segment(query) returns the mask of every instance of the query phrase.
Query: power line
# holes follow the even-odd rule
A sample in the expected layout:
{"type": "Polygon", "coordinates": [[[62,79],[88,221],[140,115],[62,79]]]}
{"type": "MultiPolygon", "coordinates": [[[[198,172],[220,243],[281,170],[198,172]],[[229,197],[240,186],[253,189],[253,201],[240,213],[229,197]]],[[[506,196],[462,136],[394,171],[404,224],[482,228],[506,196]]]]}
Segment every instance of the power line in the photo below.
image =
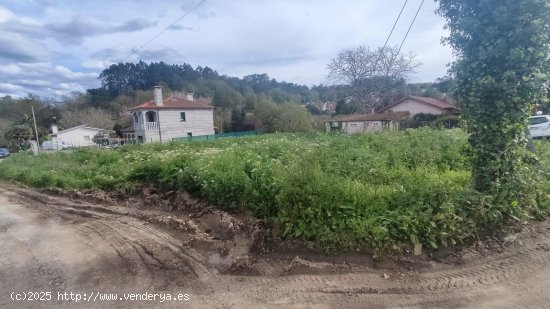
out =
{"type": "Polygon", "coordinates": [[[405,1],[397,18],[394,23],[392,28],[381,50],[380,49],[380,53],[378,56],[372,69],[374,73],[376,72],[379,61],[380,61],[386,47],[389,41],[404,10],[408,2],[408,0],[405,0],[405,1]]]}
{"type": "Polygon", "coordinates": [[[202,1],[193,7],[175,21],[161,31],[149,40],[140,46],[136,49],[132,51],[129,55],[122,59],[122,61],[124,61],[131,56],[135,54],[144,47],[153,41],[161,35],[179,22],[189,14],[199,7],[200,6],[208,0],[202,0],[202,1]]]}
{"type": "Polygon", "coordinates": [[[382,50],[384,50],[387,45],[388,42],[395,29],[396,26],[408,2],[408,0],[405,0],[405,2],[394,24],[383,46],[382,50]]]}
{"type": "Polygon", "coordinates": [[[421,9],[425,0],[422,0],[418,9],[407,31],[396,54],[395,56],[396,58],[399,54],[405,41],[406,40],[413,25],[414,24],[421,9]]]}
{"type": "MultiPolygon", "coordinates": [[[[397,58],[408,36],[413,25],[414,24],[421,9],[425,0],[422,0],[416,13],[399,47],[396,53],[392,58],[390,62],[390,64],[388,68],[391,68],[394,62],[397,58]]],[[[389,69],[388,69],[385,77],[388,77],[389,75],[389,69]]]]}

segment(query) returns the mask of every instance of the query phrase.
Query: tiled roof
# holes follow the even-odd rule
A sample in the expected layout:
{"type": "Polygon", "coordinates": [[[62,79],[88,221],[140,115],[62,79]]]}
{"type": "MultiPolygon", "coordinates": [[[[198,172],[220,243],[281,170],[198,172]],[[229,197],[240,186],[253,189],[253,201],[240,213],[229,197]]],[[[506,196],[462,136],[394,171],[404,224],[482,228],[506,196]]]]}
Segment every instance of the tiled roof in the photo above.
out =
{"type": "Polygon", "coordinates": [[[145,109],[214,109],[214,107],[200,102],[192,101],[182,98],[172,96],[163,101],[163,106],[157,106],[153,100],[149,101],[137,106],[130,109],[130,110],[145,109]]]}
{"type": "Polygon", "coordinates": [[[409,116],[410,113],[407,111],[401,111],[399,112],[389,112],[377,114],[364,114],[344,115],[335,117],[325,120],[325,122],[350,122],[373,121],[396,121],[401,120],[409,116]]]}
{"type": "Polygon", "coordinates": [[[408,96],[408,97],[390,105],[379,111],[383,112],[390,109],[395,106],[407,100],[414,100],[434,107],[447,110],[459,111],[460,109],[458,107],[447,102],[442,101],[427,97],[413,96],[408,96]]]}

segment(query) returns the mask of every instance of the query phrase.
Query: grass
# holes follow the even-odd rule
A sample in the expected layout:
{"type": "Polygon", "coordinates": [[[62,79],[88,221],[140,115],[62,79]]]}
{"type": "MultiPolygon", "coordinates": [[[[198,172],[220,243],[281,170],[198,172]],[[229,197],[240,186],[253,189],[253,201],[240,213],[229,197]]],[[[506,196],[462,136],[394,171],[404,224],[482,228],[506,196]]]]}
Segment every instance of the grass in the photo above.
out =
{"type": "MultiPolygon", "coordinates": [[[[145,185],[154,186],[162,190],[184,190],[231,212],[250,211],[256,216],[272,223],[278,236],[289,239],[310,240],[325,248],[351,248],[397,249],[410,242],[420,242],[431,248],[452,245],[479,234],[482,230],[503,224],[513,217],[528,213],[492,205],[489,197],[481,196],[470,188],[471,175],[466,154],[467,144],[465,133],[459,130],[441,130],[420,129],[367,135],[276,134],[237,139],[224,139],[215,141],[127,146],[117,150],[78,150],[72,153],[59,152],[35,157],[25,154],[15,154],[0,165],[0,178],[20,182],[37,187],[57,187],[67,189],[95,188],[132,194],[145,185]]],[[[543,187],[549,189],[550,168],[543,163],[539,175],[543,187]]],[[[548,143],[538,143],[542,159],[550,159],[550,147],[548,143]]]]}

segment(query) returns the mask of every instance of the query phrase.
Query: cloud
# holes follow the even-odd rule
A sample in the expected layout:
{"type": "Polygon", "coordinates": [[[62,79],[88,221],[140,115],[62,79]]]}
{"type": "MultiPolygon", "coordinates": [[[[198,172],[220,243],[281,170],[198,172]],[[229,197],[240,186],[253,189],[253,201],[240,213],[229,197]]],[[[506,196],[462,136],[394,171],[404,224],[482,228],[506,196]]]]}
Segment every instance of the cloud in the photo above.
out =
{"type": "Polygon", "coordinates": [[[208,8],[206,5],[206,3],[202,4],[198,7],[195,7],[201,2],[198,0],[194,0],[187,3],[181,4],[180,8],[182,11],[187,12],[194,8],[195,8],[193,12],[193,13],[201,19],[206,19],[211,18],[216,16],[216,14],[213,10],[208,8]]]}
{"type": "Polygon", "coordinates": [[[142,50],[137,52],[139,58],[145,61],[166,61],[171,62],[170,59],[181,59],[182,55],[176,50],[172,48],[161,48],[163,49],[147,50],[142,50]]]}
{"type": "Polygon", "coordinates": [[[82,72],[74,71],[66,67],[46,62],[41,63],[23,63],[0,65],[0,73],[5,81],[9,82],[0,83],[0,93],[4,93],[19,96],[24,96],[28,93],[33,93],[48,97],[60,96],[65,95],[73,91],[85,91],[85,89],[98,87],[99,83],[97,79],[98,74],[94,72],[82,72]]]}
{"type": "Polygon", "coordinates": [[[177,30],[183,30],[192,31],[195,29],[192,27],[184,26],[176,24],[175,24],[171,26],[170,25],[169,30],[179,31],[177,30]]]}
{"type": "Polygon", "coordinates": [[[113,27],[113,29],[107,29],[108,31],[103,33],[125,32],[131,32],[138,31],[156,26],[156,22],[151,22],[143,18],[138,18],[131,20],[124,23],[118,26],[113,27]]]}
{"type": "MultiPolygon", "coordinates": [[[[117,62],[162,61],[172,64],[188,63],[194,66],[208,66],[223,74],[238,76],[264,72],[279,80],[311,85],[325,81],[327,63],[342,49],[365,45],[372,47],[382,46],[402,5],[396,1],[331,0],[261,0],[208,1],[161,35],[154,37],[202,0],[185,0],[181,1],[159,0],[153,4],[144,0],[128,1],[8,0],[0,8],[0,72],[2,82],[22,86],[30,91],[54,95],[64,91],[71,85],[79,89],[98,86],[97,73],[117,62]],[[152,38],[156,39],[139,51],[138,47],[152,38]]],[[[453,60],[449,49],[440,45],[440,37],[446,33],[442,28],[443,18],[433,13],[438,4],[433,2],[426,2],[403,48],[404,53],[413,52],[424,64],[411,81],[430,81],[446,73],[445,64],[453,60]]],[[[417,5],[409,5],[405,10],[388,44],[395,45],[400,43],[417,9],[417,5]]]]}
{"type": "Polygon", "coordinates": [[[66,23],[53,23],[44,25],[44,29],[62,42],[76,44],[78,44],[82,42],[84,38],[89,37],[122,32],[134,32],[153,27],[157,24],[144,19],[140,18],[130,20],[121,24],[107,23],[98,19],[74,16],[72,20],[66,23]]]}
{"type": "Polygon", "coordinates": [[[0,31],[0,62],[23,62],[23,63],[44,61],[47,57],[48,54],[47,49],[44,45],[31,41],[25,39],[21,36],[16,34],[12,34],[0,31]]]}
{"type": "Polygon", "coordinates": [[[60,22],[40,23],[28,18],[19,18],[9,11],[0,7],[0,30],[16,33],[34,40],[44,40],[52,37],[62,43],[69,44],[81,44],[85,38],[103,35],[130,32],[135,32],[150,28],[155,27],[156,23],[143,18],[136,18],[120,23],[110,22],[92,17],[74,15],[71,20],[67,22],[60,22]]]}

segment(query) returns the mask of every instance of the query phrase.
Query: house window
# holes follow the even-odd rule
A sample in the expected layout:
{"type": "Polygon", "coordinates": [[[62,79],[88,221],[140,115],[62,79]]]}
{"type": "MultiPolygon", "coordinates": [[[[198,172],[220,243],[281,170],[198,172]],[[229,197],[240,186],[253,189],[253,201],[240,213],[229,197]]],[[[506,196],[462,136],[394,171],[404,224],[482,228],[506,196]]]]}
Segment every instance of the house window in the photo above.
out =
{"type": "Polygon", "coordinates": [[[186,121],[186,114],[185,112],[181,112],[180,115],[180,119],[182,122],[186,121]]]}
{"type": "Polygon", "coordinates": [[[90,136],[84,136],[84,140],[87,142],[91,141],[90,140],[90,136]]]}
{"type": "Polygon", "coordinates": [[[156,112],[152,111],[148,111],[147,113],[146,111],[146,116],[147,122],[156,122],[156,112]]]}
{"type": "Polygon", "coordinates": [[[351,127],[355,127],[358,125],[355,123],[351,123],[350,125],[351,127]]]}

